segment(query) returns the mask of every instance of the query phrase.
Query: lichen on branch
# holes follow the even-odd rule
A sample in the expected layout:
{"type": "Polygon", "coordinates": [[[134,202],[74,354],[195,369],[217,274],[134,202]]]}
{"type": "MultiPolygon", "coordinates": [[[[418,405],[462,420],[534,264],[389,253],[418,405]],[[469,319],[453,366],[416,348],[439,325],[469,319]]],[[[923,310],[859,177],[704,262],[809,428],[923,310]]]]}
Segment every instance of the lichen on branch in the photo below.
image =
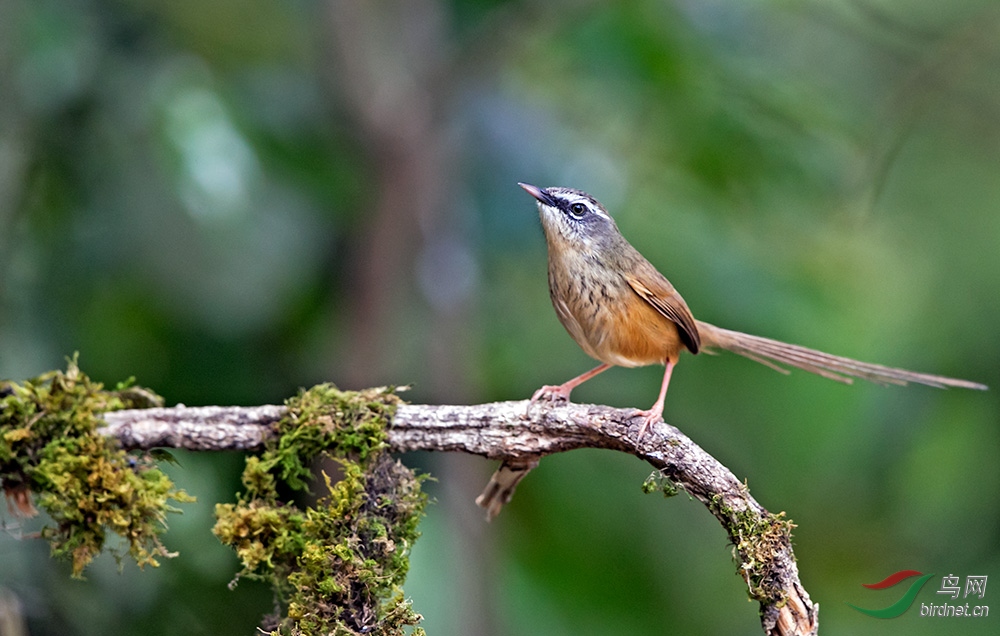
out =
{"type": "Polygon", "coordinates": [[[738,573],[747,584],[749,597],[761,603],[763,607],[781,607],[787,601],[788,591],[780,574],[786,569],[780,560],[790,558],[785,551],[785,547],[791,545],[792,531],[796,526],[784,513],[756,512],[746,508],[737,509],[727,504],[723,495],[714,495],[709,502],[709,508],[723,523],[732,543],[733,557],[738,566],[738,573]]]}
{"type": "MultiPolygon", "coordinates": [[[[408,570],[410,549],[419,535],[417,527],[427,501],[420,487],[421,478],[387,454],[386,429],[400,401],[390,388],[348,393],[326,383],[302,392],[287,402],[287,411],[261,454],[248,456],[242,479],[245,490],[234,503],[216,505],[215,535],[225,544],[234,548],[244,567],[236,577],[245,576],[270,582],[287,615],[273,618],[267,626],[275,634],[402,635],[404,626],[415,626],[421,619],[404,599],[401,586],[408,570]],[[336,481],[323,473],[323,491],[314,505],[302,508],[280,494],[306,491],[312,476],[312,467],[320,456],[333,459],[342,473],[336,481]]],[[[410,633],[423,634],[418,627],[410,633]]]]}
{"type": "Polygon", "coordinates": [[[126,380],[110,392],[79,370],[76,357],[70,360],[66,371],[53,371],[19,384],[10,382],[0,383],[0,480],[11,511],[28,517],[37,513],[31,495],[49,515],[53,524],[44,526],[40,535],[49,541],[54,556],[71,559],[73,577],[81,577],[86,566],[104,549],[108,531],[123,537],[129,555],[141,566],[158,566],[158,557],[172,557],[158,537],[166,528],[165,517],[167,512],[180,512],[168,502],[194,501],[183,491],[178,489],[147,455],[126,453],[115,442],[98,432],[102,412],[162,406],[161,397],[126,380]]]}

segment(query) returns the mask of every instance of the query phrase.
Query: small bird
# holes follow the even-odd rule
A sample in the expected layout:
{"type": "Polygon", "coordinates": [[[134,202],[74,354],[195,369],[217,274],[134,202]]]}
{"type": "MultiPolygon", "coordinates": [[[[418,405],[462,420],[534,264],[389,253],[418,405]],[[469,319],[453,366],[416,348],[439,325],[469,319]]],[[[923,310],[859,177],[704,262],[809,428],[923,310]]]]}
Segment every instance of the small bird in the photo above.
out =
{"type": "MultiPolygon", "coordinates": [[[[956,387],[984,390],[988,387],[975,382],[866,363],[775,340],[724,329],[695,319],[684,300],[670,282],[622,236],[614,220],[600,203],[584,191],[560,187],[541,188],[519,183],[536,200],[548,250],[548,277],[550,296],[559,320],[579,346],[600,365],[560,385],[544,386],[533,394],[531,404],[543,399],[569,400],[571,390],[612,366],[636,367],[663,363],[665,371],[657,400],[650,409],[637,412],[641,417],[640,440],[652,423],[661,419],[671,374],[683,350],[696,354],[703,350],[726,349],[788,374],[782,363],[848,384],[856,377],[877,383],[904,385],[911,382],[937,387],[956,387]]],[[[514,488],[533,466],[504,464],[476,502],[487,510],[488,519],[493,517],[512,494],[514,488]]]]}

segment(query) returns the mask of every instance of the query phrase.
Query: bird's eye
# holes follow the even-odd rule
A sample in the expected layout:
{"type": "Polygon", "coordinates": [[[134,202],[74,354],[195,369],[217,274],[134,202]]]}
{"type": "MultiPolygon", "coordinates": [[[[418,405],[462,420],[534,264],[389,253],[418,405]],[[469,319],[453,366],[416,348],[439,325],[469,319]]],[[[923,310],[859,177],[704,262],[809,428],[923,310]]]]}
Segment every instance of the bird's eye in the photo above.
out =
{"type": "Polygon", "coordinates": [[[577,202],[569,205],[569,210],[574,217],[581,218],[585,215],[587,211],[587,207],[583,203],[577,202]]]}

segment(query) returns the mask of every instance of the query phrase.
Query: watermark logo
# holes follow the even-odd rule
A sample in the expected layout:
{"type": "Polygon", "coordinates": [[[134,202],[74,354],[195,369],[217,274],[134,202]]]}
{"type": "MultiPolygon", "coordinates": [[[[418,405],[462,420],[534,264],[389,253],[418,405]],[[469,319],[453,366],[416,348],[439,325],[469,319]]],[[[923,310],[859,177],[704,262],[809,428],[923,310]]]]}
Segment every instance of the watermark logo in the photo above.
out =
{"type": "MultiPolygon", "coordinates": [[[[912,606],[918,594],[927,582],[935,574],[924,574],[915,570],[901,570],[876,583],[862,585],[866,588],[877,590],[888,589],[906,580],[917,577],[899,600],[887,607],[880,609],[867,609],[848,603],[853,609],[876,618],[895,618],[900,616],[912,606]]],[[[961,577],[950,574],[941,578],[941,585],[936,594],[947,595],[953,600],[957,600],[960,595],[964,598],[984,599],[987,583],[987,575],[967,575],[963,587],[961,577]]],[[[973,605],[969,602],[962,604],[953,604],[946,601],[940,604],[928,603],[920,603],[920,617],[988,617],[989,606],[985,605],[973,605]]]]}
{"type": "MultiPolygon", "coordinates": [[[[961,584],[961,578],[950,573],[942,578],[941,588],[935,593],[949,595],[952,600],[958,599],[961,591],[963,599],[973,598],[982,599],[986,596],[987,575],[969,575],[965,577],[964,588],[961,584]]],[[[973,605],[969,602],[962,604],[953,604],[946,601],[940,604],[928,603],[921,603],[920,613],[921,617],[987,617],[989,610],[988,605],[973,605]]]]}
{"type": "Polygon", "coordinates": [[[895,603],[883,609],[867,609],[848,603],[849,606],[865,614],[878,618],[894,618],[903,614],[912,604],[920,590],[934,574],[924,574],[915,570],[901,570],[874,584],[863,584],[865,588],[880,590],[892,587],[909,578],[918,577],[910,586],[903,596],[895,603]]]}

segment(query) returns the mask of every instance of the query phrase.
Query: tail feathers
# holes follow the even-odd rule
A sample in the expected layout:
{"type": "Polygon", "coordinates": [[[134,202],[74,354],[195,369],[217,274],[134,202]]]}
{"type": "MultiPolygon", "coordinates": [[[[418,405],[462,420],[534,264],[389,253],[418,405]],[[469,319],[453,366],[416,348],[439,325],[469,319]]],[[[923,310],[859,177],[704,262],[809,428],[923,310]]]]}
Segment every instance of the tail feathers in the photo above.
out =
{"type": "Polygon", "coordinates": [[[951,387],[986,390],[987,386],[976,382],[936,375],[916,372],[860,361],[770,339],[725,329],[699,321],[698,328],[705,346],[725,349],[766,365],[784,373],[789,373],[781,364],[792,366],[830,379],[849,384],[857,377],[879,384],[905,385],[912,382],[940,388],[951,387]]]}
{"type": "Polygon", "coordinates": [[[486,517],[489,522],[498,515],[504,505],[510,501],[519,482],[534,468],[538,465],[538,459],[514,461],[504,461],[493,475],[482,493],[476,500],[476,504],[486,510],[486,517]]]}

